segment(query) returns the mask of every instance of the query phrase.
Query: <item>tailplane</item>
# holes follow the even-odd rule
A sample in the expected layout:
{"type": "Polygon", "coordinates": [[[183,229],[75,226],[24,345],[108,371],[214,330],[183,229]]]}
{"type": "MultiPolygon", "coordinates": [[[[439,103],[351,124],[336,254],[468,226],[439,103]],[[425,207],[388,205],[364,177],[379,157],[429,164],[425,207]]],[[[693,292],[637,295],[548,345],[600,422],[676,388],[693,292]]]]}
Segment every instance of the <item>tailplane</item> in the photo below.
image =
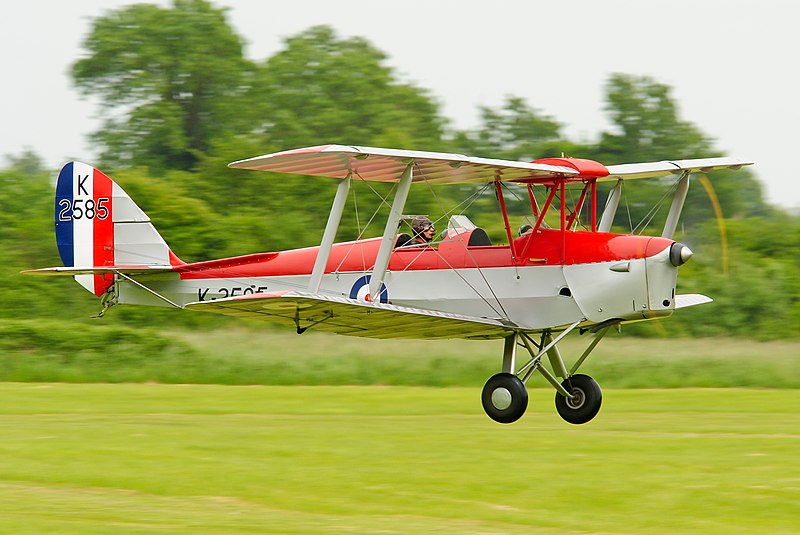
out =
{"type": "Polygon", "coordinates": [[[99,170],[87,164],[75,161],[67,164],[60,171],[56,187],[55,210],[55,227],[57,246],[64,266],[68,268],[85,268],[88,273],[75,275],[75,280],[96,296],[101,296],[114,283],[114,276],[108,268],[169,268],[183,263],[171,251],[148,217],[118,184],[99,170]]]}

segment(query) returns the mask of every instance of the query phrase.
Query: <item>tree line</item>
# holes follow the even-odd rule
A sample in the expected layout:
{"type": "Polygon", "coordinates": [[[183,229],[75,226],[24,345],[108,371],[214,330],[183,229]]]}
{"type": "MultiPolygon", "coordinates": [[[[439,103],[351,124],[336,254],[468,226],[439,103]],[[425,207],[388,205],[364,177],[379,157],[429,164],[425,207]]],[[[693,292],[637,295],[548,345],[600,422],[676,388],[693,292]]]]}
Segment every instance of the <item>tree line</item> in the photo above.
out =
{"type": "MultiPolygon", "coordinates": [[[[227,169],[229,161],[297,147],[334,143],[462,153],[485,157],[525,160],[565,154],[608,164],[719,156],[712,140],[695,125],[681,117],[669,87],[649,77],[617,73],[606,79],[604,107],[612,126],[590,143],[567,139],[562,124],[519,96],[510,95],[497,107],[481,106],[476,128],[454,129],[431,91],[402,79],[387,63],[387,56],[362,37],[342,38],[328,26],[316,26],[286,39],[280,51],[261,61],[249,60],[243,54],[243,41],[228,22],[225,9],[204,0],[176,0],[168,7],[140,3],[111,11],[95,19],[83,43],[85,55],[73,63],[70,74],[81,94],[99,99],[104,122],[91,138],[101,154],[96,165],[116,179],[148,214],[178,255],[189,261],[318,244],[335,187],[329,180],[296,178],[227,169]]],[[[795,335],[800,320],[800,265],[792,252],[800,247],[800,220],[764,202],[760,184],[749,169],[715,173],[711,180],[725,217],[730,246],[728,267],[721,266],[719,225],[704,188],[690,187],[680,237],[699,253],[681,272],[681,291],[699,291],[716,297],[715,312],[686,310],[664,325],[670,332],[774,338],[795,335]]],[[[79,303],[80,310],[95,303],[65,282],[18,279],[17,269],[58,264],[52,231],[52,170],[44,169],[38,156],[33,151],[10,157],[0,175],[0,217],[7,219],[0,232],[5,317],[28,315],[58,316],[65,301],[79,303]]],[[[442,217],[469,196],[475,196],[468,215],[502,239],[494,196],[477,194],[474,187],[412,188],[407,212],[442,217]]],[[[356,183],[338,240],[381,233],[381,224],[365,225],[370,218],[380,222],[388,210],[380,200],[389,188],[356,183]]],[[[671,184],[644,180],[627,189],[614,228],[627,232],[646,216],[671,184]]],[[[126,320],[147,323],[151,314],[124,312],[126,320]]],[[[665,217],[665,208],[652,220],[655,226],[665,217]]],[[[647,328],[642,333],[663,333],[662,327],[647,328]]]]}

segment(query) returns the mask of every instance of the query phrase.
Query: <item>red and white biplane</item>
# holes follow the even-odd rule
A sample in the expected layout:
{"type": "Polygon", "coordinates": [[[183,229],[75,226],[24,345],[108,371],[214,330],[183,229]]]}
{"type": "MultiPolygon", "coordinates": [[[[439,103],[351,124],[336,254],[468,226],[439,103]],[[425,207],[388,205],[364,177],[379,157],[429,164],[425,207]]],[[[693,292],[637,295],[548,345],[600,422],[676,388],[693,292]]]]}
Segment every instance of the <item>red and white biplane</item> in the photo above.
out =
{"type": "Polygon", "coordinates": [[[268,320],[293,326],[299,334],[309,329],[369,338],[503,339],[502,370],[488,380],[482,391],[482,404],[490,419],[507,424],[521,418],[528,404],[527,381],[537,372],[554,387],[557,412],[569,423],[589,422],[599,411],[603,394],[594,378],[576,372],[609,328],[625,323],[662,318],[681,308],[710,302],[704,295],[676,293],[677,269],[691,257],[693,251],[672,239],[685,200],[690,174],[751,164],[731,157],[604,166],[596,161],[565,157],[523,162],[478,158],[454,154],[351,146],[329,145],[280,152],[234,162],[229,167],[332,178],[339,182],[320,246],[185,264],[174,254],[147,217],[122,188],[93,166],[71,161],[60,172],[56,188],[55,225],[58,247],[64,266],[33,270],[27,273],[70,275],[102,300],[103,313],[113,304],[157,305],[268,320]],[[440,237],[431,243],[411,244],[401,225],[409,187],[420,182],[431,184],[483,184],[496,192],[508,242],[497,246],[464,215],[452,215],[440,237]],[[677,179],[674,197],[661,237],[610,233],[624,181],[672,175],[677,179]],[[352,181],[395,183],[393,200],[382,237],[334,243],[352,181]],[[511,184],[529,197],[530,209],[527,228],[513,232],[503,193],[511,184]],[[568,368],[558,349],[559,342],[575,330],[592,336],[586,350],[568,368]],[[601,217],[597,213],[597,183],[613,183],[601,217]],[[571,207],[565,192],[568,187],[579,192],[571,207]],[[521,349],[528,353],[527,359],[517,359],[521,349]]]}

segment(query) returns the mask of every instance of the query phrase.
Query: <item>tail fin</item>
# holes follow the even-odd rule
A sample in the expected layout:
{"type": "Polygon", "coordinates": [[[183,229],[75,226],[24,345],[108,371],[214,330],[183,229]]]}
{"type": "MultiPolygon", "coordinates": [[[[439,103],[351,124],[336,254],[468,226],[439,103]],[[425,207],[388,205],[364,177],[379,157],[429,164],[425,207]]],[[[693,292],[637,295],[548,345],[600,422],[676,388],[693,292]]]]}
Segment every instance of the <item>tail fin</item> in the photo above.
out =
{"type": "MultiPolygon", "coordinates": [[[[64,266],[94,268],[112,266],[158,266],[165,267],[182,263],[173,253],[142,210],[138,207],[122,188],[101,171],[81,162],[70,162],[61,169],[56,186],[55,209],[55,228],[57,245],[64,266]]],[[[99,297],[113,284],[113,275],[106,273],[98,273],[91,275],[76,275],[75,280],[99,297]]]]}

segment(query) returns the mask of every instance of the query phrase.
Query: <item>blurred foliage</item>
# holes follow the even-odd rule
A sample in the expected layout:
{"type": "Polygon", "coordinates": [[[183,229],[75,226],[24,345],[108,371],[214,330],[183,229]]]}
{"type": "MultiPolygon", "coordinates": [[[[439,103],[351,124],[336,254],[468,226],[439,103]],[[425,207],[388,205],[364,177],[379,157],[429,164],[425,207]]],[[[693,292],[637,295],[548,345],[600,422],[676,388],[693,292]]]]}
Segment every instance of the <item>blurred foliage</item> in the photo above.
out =
{"type": "Polygon", "coordinates": [[[599,143],[592,150],[592,157],[609,165],[626,163],[634,153],[639,161],[655,161],[667,158],[683,159],[713,156],[711,143],[694,125],[679,118],[677,106],[671,96],[671,88],[648,77],[631,76],[619,73],[611,75],[606,86],[606,110],[612,123],[616,126],[615,131],[602,133],[599,143]]]}
{"type": "Polygon", "coordinates": [[[414,148],[423,145],[435,150],[442,148],[443,120],[439,114],[438,105],[426,91],[399,80],[391,68],[384,65],[387,56],[361,37],[339,39],[330,27],[318,26],[285,40],[285,48],[259,65],[250,93],[253,107],[249,121],[252,134],[261,134],[265,146],[272,147],[290,147],[330,143],[332,139],[342,139],[354,145],[370,145],[414,148]]]}
{"type": "MultiPolygon", "coordinates": [[[[614,73],[607,82],[605,107],[613,126],[591,143],[578,143],[563,137],[560,124],[517,96],[508,96],[498,108],[481,107],[479,124],[473,129],[453,130],[430,91],[403,80],[386,62],[387,56],[361,37],[341,38],[329,27],[317,26],[286,39],[281,51],[261,62],[244,58],[241,38],[231,27],[224,10],[202,0],[175,0],[169,8],[142,3],[109,11],[95,19],[84,44],[86,55],[74,62],[71,76],[83,94],[98,97],[107,122],[92,137],[101,149],[101,164],[150,216],[177,255],[189,261],[314,245],[320,240],[336,186],[334,181],[229,169],[227,162],[280,150],[325,143],[339,143],[460,152],[487,157],[521,159],[566,155],[596,159],[606,164],[718,156],[713,143],[698,127],[681,118],[669,87],[648,77],[614,73]]],[[[745,169],[713,173],[714,187],[726,219],[730,245],[730,266],[726,273],[720,263],[719,236],[713,209],[704,188],[691,187],[678,236],[698,253],[681,271],[680,292],[698,291],[713,296],[716,304],[680,311],[671,321],[629,329],[646,336],[681,333],[765,338],[796,337],[800,323],[800,220],[766,204],[755,176],[745,169]]],[[[85,291],[63,279],[17,276],[20,269],[60,264],[53,237],[53,175],[31,149],[9,157],[0,173],[0,271],[4,318],[61,317],[65,312],[82,318],[96,312],[99,305],[85,291]]],[[[499,241],[506,241],[494,191],[472,186],[431,187],[423,185],[412,188],[405,213],[430,215],[441,229],[450,214],[464,212],[499,241]]],[[[626,186],[614,230],[641,232],[640,222],[652,216],[652,227],[658,229],[666,216],[675,180],[641,180],[626,186]]],[[[354,181],[338,240],[381,234],[392,186],[354,181]]],[[[220,325],[224,319],[159,310],[118,307],[103,321],[147,325],[167,321],[185,325],[220,325]]],[[[510,186],[506,195],[515,225],[522,221],[527,200],[526,189],[510,186]]],[[[601,204],[609,187],[604,185],[598,194],[601,204]]]]}
{"type": "Polygon", "coordinates": [[[550,156],[558,156],[563,147],[554,153],[555,148],[563,139],[560,133],[561,125],[532,108],[520,97],[508,96],[501,109],[495,109],[485,106],[480,107],[481,124],[476,130],[457,132],[453,140],[456,150],[467,154],[491,158],[515,160],[530,160],[550,156]]]}
{"type": "Polygon", "coordinates": [[[91,32],[83,43],[88,54],[73,65],[72,74],[76,86],[85,94],[99,96],[106,122],[92,138],[104,149],[101,158],[103,164],[112,166],[133,165],[145,160],[154,170],[191,169],[201,153],[207,152],[214,137],[238,131],[237,123],[242,120],[243,99],[255,66],[243,57],[243,41],[232,29],[225,18],[225,11],[203,0],[174,0],[172,8],[163,8],[153,4],[136,4],[110,11],[94,20],[91,32]]]}

